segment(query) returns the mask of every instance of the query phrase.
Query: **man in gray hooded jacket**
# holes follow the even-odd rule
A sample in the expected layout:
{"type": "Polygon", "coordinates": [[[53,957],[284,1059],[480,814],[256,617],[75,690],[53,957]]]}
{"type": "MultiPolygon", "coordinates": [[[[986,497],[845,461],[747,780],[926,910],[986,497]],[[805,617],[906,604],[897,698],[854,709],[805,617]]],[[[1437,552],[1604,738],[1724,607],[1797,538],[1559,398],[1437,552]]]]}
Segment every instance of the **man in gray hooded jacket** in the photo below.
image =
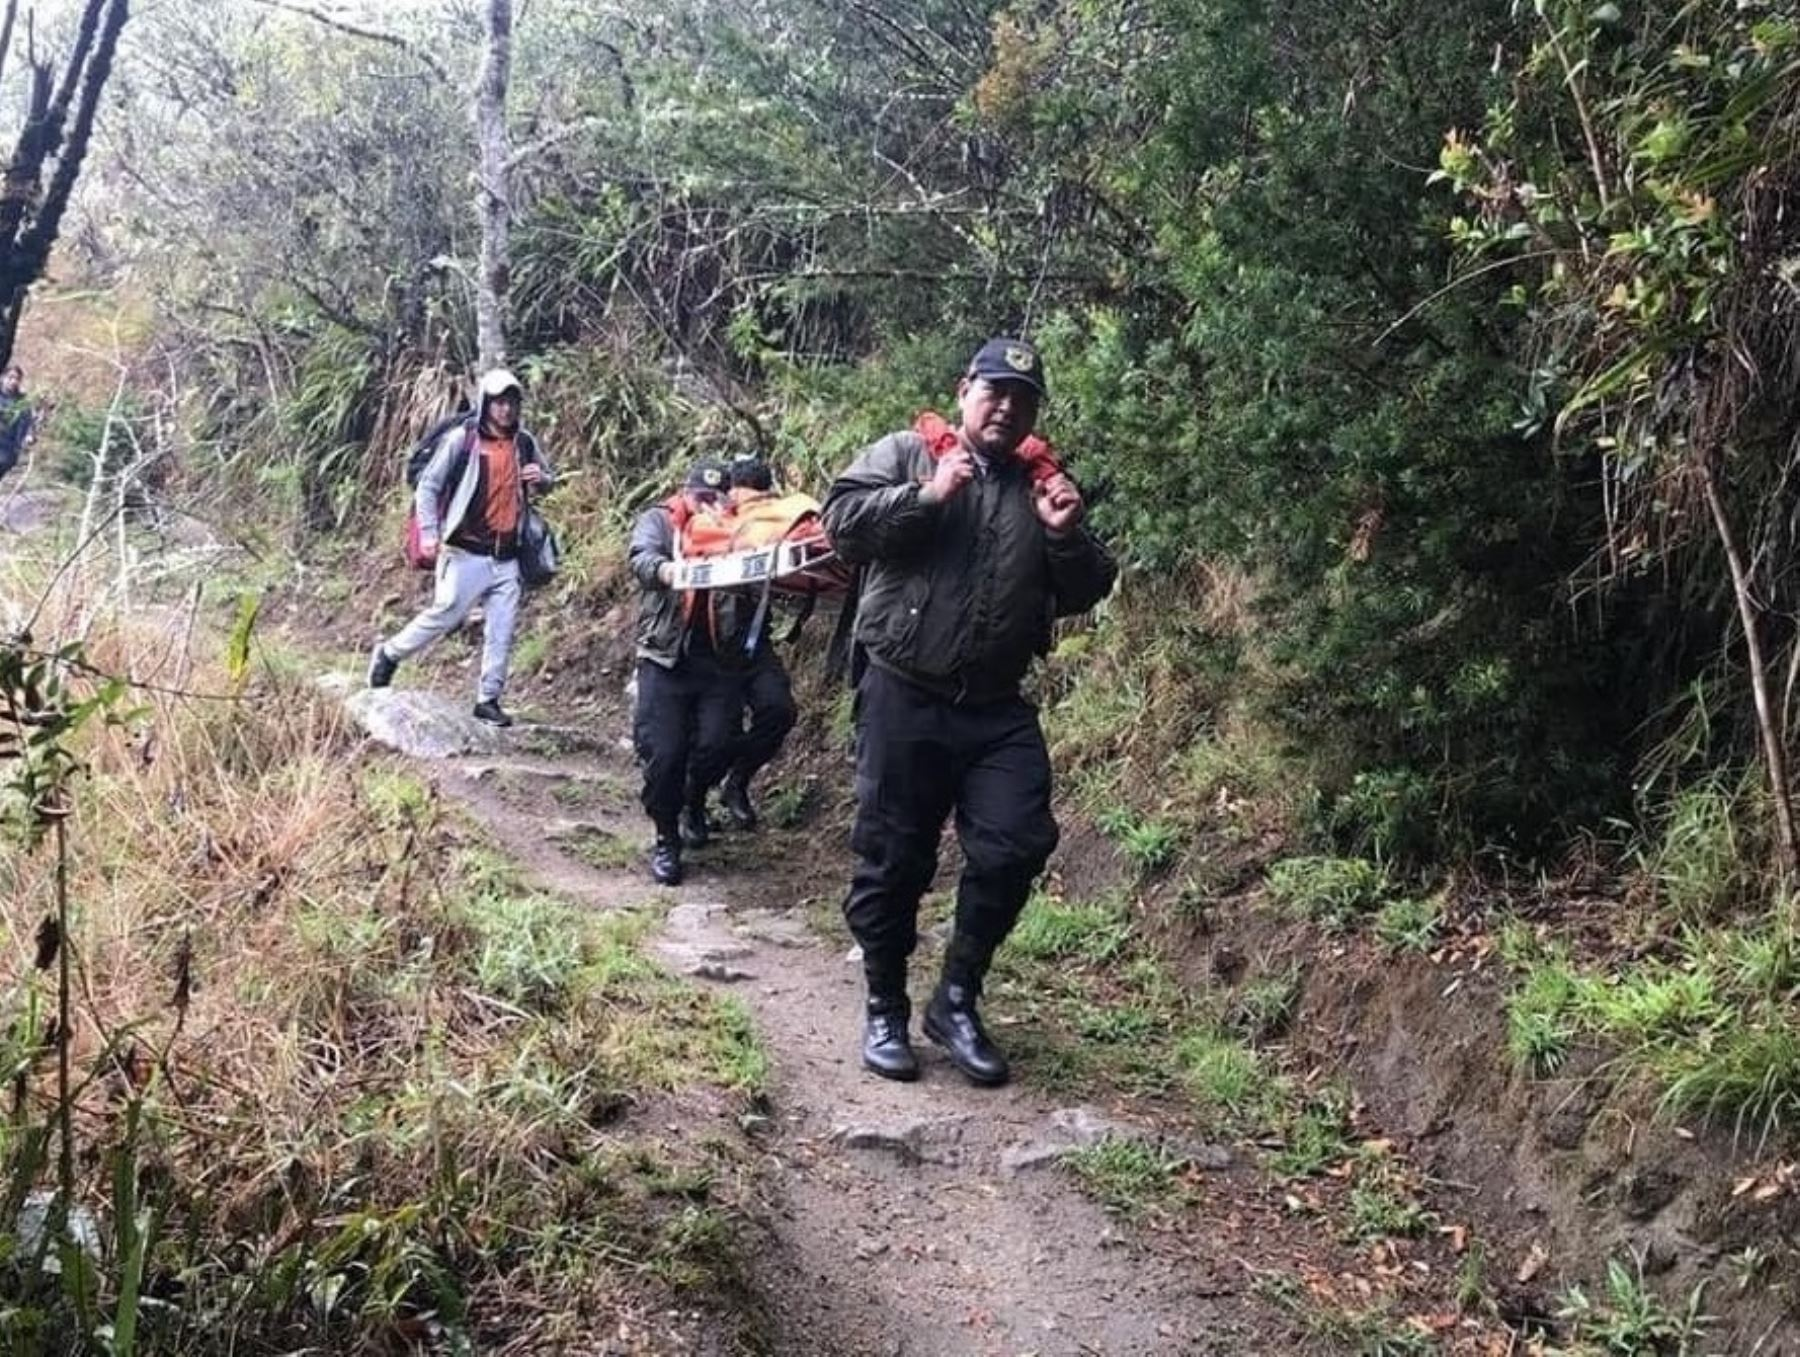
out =
{"type": "Polygon", "coordinates": [[[387,687],[400,663],[459,626],[477,604],[484,606],[484,649],[474,716],[485,723],[505,728],[513,722],[501,706],[522,584],[517,556],[528,491],[548,489],[553,475],[534,438],[521,424],[522,388],[512,373],[497,368],[481,377],[476,413],[442,433],[414,491],[422,553],[435,561],[436,583],[433,601],[397,634],[377,644],[371,656],[367,679],[371,688],[387,687]]]}

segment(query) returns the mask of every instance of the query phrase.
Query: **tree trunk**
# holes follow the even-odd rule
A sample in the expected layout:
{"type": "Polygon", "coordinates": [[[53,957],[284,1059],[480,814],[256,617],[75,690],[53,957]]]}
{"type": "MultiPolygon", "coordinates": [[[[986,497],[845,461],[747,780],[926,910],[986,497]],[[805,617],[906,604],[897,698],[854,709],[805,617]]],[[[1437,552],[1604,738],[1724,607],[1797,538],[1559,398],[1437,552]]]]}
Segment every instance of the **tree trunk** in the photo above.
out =
{"type": "Polygon", "coordinates": [[[486,40],[474,111],[479,153],[479,184],[477,198],[481,232],[480,265],[477,286],[477,339],[479,368],[484,371],[502,364],[506,357],[506,313],[510,279],[510,243],[509,149],[506,124],[506,102],[509,79],[513,0],[486,0],[486,40]]]}
{"type": "MultiPolygon", "coordinates": [[[[118,40],[128,16],[128,0],[84,0],[79,27],[60,84],[53,84],[51,66],[28,53],[29,91],[24,123],[0,181],[0,365],[9,360],[28,290],[44,272],[89,145],[101,94],[110,74],[118,40]]],[[[9,0],[0,31],[0,64],[9,54],[17,0],[9,0]]]]}
{"type": "Polygon", "coordinates": [[[1710,459],[1702,459],[1701,472],[1703,490],[1728,566],[1743,633],[1757,719],[1776,822],[1782,869],[1786,881],[1800,880],[1800,841],[1796,837],[1792,799],[1786,764],[1786,738],[1784,713],[1775,705],[1770,690],[1753,584],[1710,459]]]}

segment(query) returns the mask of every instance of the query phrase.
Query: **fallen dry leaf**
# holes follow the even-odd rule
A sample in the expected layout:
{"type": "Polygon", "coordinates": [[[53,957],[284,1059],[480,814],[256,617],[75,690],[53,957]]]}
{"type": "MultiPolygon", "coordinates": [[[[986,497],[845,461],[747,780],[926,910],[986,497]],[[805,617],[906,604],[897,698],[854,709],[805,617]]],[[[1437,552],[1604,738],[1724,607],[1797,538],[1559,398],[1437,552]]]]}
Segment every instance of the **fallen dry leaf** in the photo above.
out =
{"type": "Polygon", "coordinates": [[[1515,1275],[1516,1282],[1522,1285],[1530,1282],[1540,1273],[1549,1260],[1549,1251],[1540,1241],[1532,1245],[1527,1255],[1520,1265],[1515,1275]]]}

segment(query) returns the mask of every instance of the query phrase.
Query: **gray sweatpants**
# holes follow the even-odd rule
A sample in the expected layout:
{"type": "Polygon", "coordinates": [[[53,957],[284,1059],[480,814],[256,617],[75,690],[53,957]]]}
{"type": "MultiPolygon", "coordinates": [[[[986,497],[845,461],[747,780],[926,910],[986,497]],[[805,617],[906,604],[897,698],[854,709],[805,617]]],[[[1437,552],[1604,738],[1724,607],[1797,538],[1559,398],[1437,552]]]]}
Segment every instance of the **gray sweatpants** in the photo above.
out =
{"type": "Polygon", "coordinates": [[[433,603],[382,645],[389,656],[397,661],[408,659],[458,626],[478,602],[485,606],[483,661],[478,690],[478,701],[498,701],[507,680],[511,645],[522,587],[517,560],[499,560],[444,544],[437,560],[433,603]]]}

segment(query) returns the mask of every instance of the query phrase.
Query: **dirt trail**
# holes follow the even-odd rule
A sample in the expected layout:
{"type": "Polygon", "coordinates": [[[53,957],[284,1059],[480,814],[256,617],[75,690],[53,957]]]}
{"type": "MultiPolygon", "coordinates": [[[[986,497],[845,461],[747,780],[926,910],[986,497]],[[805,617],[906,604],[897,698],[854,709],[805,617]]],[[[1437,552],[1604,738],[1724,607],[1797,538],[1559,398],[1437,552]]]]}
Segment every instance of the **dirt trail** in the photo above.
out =
{"type": "MultiPolygon", "coordinates": [[[[924,1079],[907,1087],[866,1075],[856,1056],[861,974],[842,941],[822,939],[778,883],[782,875],[755,858],[777,841],[736,837],[697,857],[689,883],[674,893],[657,948],[675,970],[733,991],[751,1011],[773,1068],[770,1126],[762,1131],[767,1202],[758,1224],[768,1237],[751,1262],[784,1354],[1005,1355],[1260,1353],[1293,1349],[1298,1339],[1280,1313],[1258,1302],[1230,1231],[1166,1248],[1129,1237],[1056,1166],[1057,1155],[1118,1128],[1091,1109],[1055,1105],[1020,1085],[996,1091],[973,1089],[926,1045],[924,1079]]],[[[637,859],[644,832],[631,792],[635,773],[624,753],[603,740],[578,754],[487,754],[426,765],[441,793],[466,805],[543,885],[611,909],[668,897],[651,886],[637,859]]],[[[1241,1173],[1224,1150],[1200,1146],[1193,1158],[1226,1195],[1241,1173]]]]}

